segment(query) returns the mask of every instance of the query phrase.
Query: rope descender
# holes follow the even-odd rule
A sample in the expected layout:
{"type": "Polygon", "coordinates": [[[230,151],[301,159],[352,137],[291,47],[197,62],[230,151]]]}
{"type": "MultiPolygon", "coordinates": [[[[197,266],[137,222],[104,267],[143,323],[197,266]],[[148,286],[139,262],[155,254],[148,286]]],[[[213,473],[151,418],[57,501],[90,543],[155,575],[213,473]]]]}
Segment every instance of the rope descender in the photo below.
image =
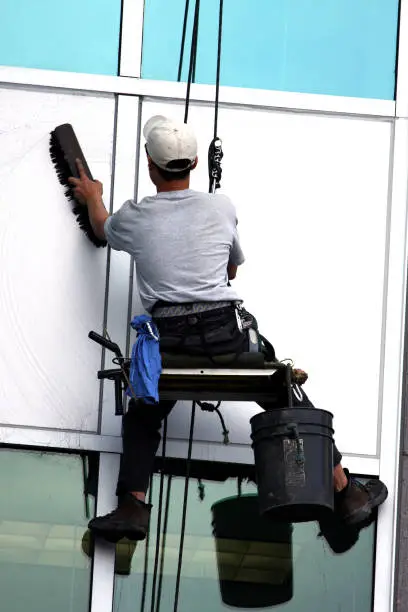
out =
{"type": "Polygon", "coordinates": [[[221,161],[223,157],[222,142],[220,138],[215,136],[210,144],[208,154],[209,187],[209,192],[214,194],[216,190],[220,188],[221,184],[220,184],[222,173],[221,161]]]}

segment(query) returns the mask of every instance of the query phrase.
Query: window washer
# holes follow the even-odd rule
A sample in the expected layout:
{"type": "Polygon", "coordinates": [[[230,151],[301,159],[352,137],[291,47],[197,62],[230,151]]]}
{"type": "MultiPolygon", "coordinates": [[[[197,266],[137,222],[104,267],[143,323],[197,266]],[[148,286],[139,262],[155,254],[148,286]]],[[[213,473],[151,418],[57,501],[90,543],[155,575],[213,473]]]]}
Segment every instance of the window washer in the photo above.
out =
{"type": "MultiPolygon", "coordinates": [[[[138,286],[143,306],[152,316],[159,330],[161,350],[191,354],[239,354],[248,350],[248,336],[240,329],[237,305],[243,301],[229,283],[237,275],[237,269],[245,260],[238,238],[236,212],[232,203],[226,195],[201,193],[190,189],[190,173],[197,165],[197,142],[191,127],[161,116],[154,116],[145,124],[144,131],[149,174],[158,194],[138,201],[129,200],[111,217],[103,204],[101,182],[88,180],[79,162],[80,179],[70,178],[76,197],[87,206],[94,232],[114,249],[128,252],[135,260],[138,286]]],[[[146,538],[151,508],[145,499],[159,443],[162,420],[171,412],[175,402],[163,400],[156,405],[147,405],[132,399],[123,424],[123,451],[117,489],[118,507],[107,515],[92,519],[88,525],[92,532],[110,541],[117,541],[125,536],[133,541],[146,538]]],[[[371,480],[365,485],[350,476],[341,464],[341,455],[335,446],[333,477],[335,493],[335,515],[344,524],[360,529],[368,524],[373,512],[387,498],[387,488],[380,480],[371,480]]],[[[287,405],[287,390],[282,386],[282,398],[274,403],[261,405],[265,409],[287,405]]],[[[301,398],[294,395],[293,406],[314,406],[302,390],[301,398]]]]}

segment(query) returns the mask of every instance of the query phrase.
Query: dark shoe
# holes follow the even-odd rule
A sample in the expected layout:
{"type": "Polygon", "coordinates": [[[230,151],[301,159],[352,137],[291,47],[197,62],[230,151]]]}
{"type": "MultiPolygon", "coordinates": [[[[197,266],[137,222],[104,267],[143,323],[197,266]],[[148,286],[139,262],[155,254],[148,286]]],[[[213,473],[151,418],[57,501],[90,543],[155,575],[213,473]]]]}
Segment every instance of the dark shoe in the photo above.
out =
{"type": "Polygon", "coordinates": [[[337,554],[341,554],[346,552],[352,548],[358,541],[360,532],[365,528],[372,524],[376,520],[378,512],[375,508],[367,520],[356,525],[350,525],[344,522],[340,516],[334,512],[329,514],[323,519],[319,521],[320,530],[319,537],[324,537],[329,545],[332,551],[337,554]]]}
{"type": "Polygon", "coordinates": [[[148,529],[150,516],[151,506],[140,501],[130,494],[127,494],[120,499],[118,507],[113,511],[106,515],[101,517],[96,517],[89,522],[88,527],[94,535],[102,537],[109,542],[115,543],[125,537],[133,541],[141,540],[145,539],[148,529]]]}
{"type": "Polygon", "coordinates": [[[319,523],[320,530],[319,537],[323,536],[326,540],[332,551],[337,554],[341,554],[347,552],[358,542],[360,529],[354,526],[350,526],[344,523],[335,512],[320,520],[319,523]]]}
{"type": "Polygon", "coordinates": [[[345,469],[345,472],[348,478],[348,484],[344,490],[335,495],[335,513],[348,525],[353,525],[357,526],[369,520],[373,510],[382,504],[386,499],[388,495],[387,487],[379,479],[371,479],[364,484],[349,475],[349,471],[345,469]]]}

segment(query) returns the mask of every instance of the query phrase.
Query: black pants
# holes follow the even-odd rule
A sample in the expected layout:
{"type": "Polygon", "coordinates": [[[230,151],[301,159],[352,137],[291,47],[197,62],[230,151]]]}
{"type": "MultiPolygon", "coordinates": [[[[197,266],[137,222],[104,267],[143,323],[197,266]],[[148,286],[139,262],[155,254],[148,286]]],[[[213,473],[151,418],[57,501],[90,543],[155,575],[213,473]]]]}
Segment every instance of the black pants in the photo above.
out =
{"type": "MultiPolygon", "coordinates": [[[[132,491],[147,492],[160,440],[160,431],[163,419],[168,416],[176,402],[172,401],[162,401],[157,405],[148,405],[131,400],[128,411],[123,420],[123,449],[117,491],[117,496],[132,491]]],[[[178,352],[197,354],[202,353],[203,340],[211,350],[217,345],[213,354],[222,354],[245,351],[245,345],[242,341],[243,334],[239,331],[236,322],[235,313],[230,312],[212,311],[186,317],[174,317],[164,320],[156,320],[161,336],[161,346],[166,350],[177,345],[178,352]],[[214,335],[212,330],[218,326],[218,334],[214,335]],[[216,350],[220,344],[220,351],[216,350]]],[[[282,384],[282,396],[275,397],[273,402],[263,402],[259,404],[264,410],[269,410],[287,405],[287,390],[282,384]]],[[[293,405],[300,407],[314,407],[302,388],[302,401],[293,395],[293,405]]],[[[342,457],[338,449],[334,446],[334,467],[340,463],[342,457]]]]}

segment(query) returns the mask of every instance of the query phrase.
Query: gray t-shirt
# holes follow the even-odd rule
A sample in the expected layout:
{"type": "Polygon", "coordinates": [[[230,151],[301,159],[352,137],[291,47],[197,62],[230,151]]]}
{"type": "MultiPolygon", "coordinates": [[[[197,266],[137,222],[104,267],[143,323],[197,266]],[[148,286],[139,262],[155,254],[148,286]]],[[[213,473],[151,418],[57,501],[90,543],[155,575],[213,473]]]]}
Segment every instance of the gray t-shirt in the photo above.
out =
{"type": "Polygon", "coordinates": [[[105,234],[109,245],[114,249],[128,252],[135,260],[138,285],[143,306],[149,312],[158,300],[175,303],[238,300],[239,296],[228,284],[227,263],[238,265],[243,264],[244,256],[239,243],[236,227],[237,223],[235,207],[227,196],[219,194],[208,194],[188,189],[180,191],[164,192],[143,199],[138,203],[129,199],[114,215],[109,217],[105,224],[105,234]]]}

